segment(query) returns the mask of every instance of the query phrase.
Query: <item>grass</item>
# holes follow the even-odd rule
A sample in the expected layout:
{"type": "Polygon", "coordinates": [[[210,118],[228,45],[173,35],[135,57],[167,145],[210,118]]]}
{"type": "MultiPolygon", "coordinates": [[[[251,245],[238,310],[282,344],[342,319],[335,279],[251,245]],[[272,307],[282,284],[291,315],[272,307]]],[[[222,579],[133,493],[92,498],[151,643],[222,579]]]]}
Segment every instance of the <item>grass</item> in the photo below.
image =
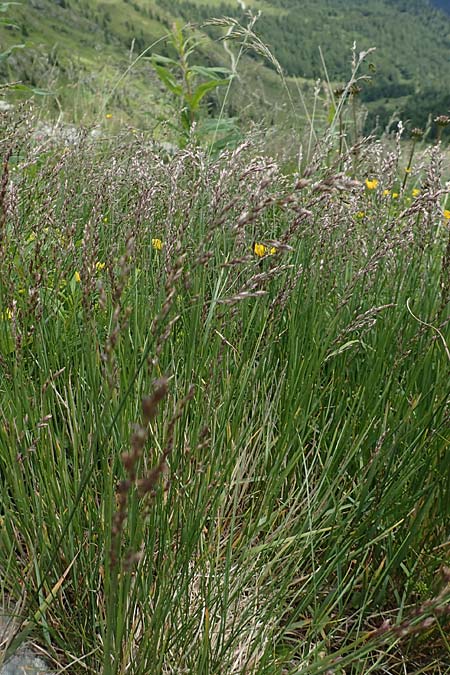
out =
{"type": "Polygon", "coordinates": [[[139,132],[61,147],[56,140],[35,141],[31,115],[2,117],[2,168],[0,224],[0,353],[1,589],[4,601],[16,606],[17,630],[3,656],[8,657],[26,637],[41,646],[57,672],[84,673],[403,673],[447,673],[449,657],[448,485],[449,419],[449,231],[438,147],[416,157],[402,193],[401,146],[386,155],[378,142],[336,158],[322,144],[300,175],[286,174],[251,139],[213,159],[195,146],[165,157],[139,132]],[[277,250],[273,255],[255,256],[255,242],[277,250]]]}

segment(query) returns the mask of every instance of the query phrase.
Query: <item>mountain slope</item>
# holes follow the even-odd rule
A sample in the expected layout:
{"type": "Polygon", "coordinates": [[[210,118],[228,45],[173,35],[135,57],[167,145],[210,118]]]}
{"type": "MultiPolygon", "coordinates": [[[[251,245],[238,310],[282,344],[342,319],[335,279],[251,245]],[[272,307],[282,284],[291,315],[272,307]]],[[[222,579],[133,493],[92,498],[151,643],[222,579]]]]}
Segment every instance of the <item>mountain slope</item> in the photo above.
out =
{"type": "MultiPolygon", "coordinates": [[[[250,7],[262,10],[262,16],[257,25],[257,31],[265,42],[270,45],[287,74],[315,78],[323,76],[323,67],[318,47],[322,48],[328,72],[332,79],[347,78],[349,71],[349,53],[354,40],[361,51],[375,46],[378,50],[372,58],[386,77],[390,76],[394,81],[427,78],[428,82],[437,81],[444,75],[450,78],[450,21],[425,0],[373,0],[369,3],[360,0],[276,0],[261,2],[253,2],[250,7]]],[[[163,0],[157,4],[167,8],[173,7],[187,19],[203,20],[218,12],[244,19],[244,13],[238,3],[202,3],[191,0],[163,0]]]]}
{"type": "MultiPolygon", "coordinates": [[[[397,108],[414,109],[414,99],[421,99],[420,124],[431,114],[447,113],[445,93],[450,87],[450,18],[426,0],[373,0],[369,3],[358,0],[243,0],[236,1],[170,0],[30,0],[29,6],[8,8],[16,29],[0,28],[0,51],[16,42],[23,42],[27,49],[14,51],[7,64],[0,64],[1,79],[18,79],[55,91],[54,107],[70,111],[75,120],[86,114],[95,115],[109,105],[119,108],[127,120],[153,118],[165,110],[160,87],[148,63],[141,61],[126,78],[122,76],[138,53],[164,36],[176,18],[200,24],[212,16],[229,16],[245,24],[248,20],[245,8],[262,11],[254,30],[270,48],[287,75],[313,81],[328,76],[336,85],[347,80],[351,71],[351,47],[354,42],[358,51],[376,47],[364,72],[371,78],[363,83],[361,98],[373,113],[386,118],[397,108]]],[[[243,80],[232,98],[234,108],[245,109],[250,116],[258,117],[258,105],[262,109],[279,99],[281,86],[269,63],[261,64],[252,52],[240,63],[243,80]]],[[[198,58],[210,64],[229,65],[229,58],[222,46],[212,40],[221,32],[209,27],[203,29],[209,36],[198,58]]],[[[153,47],[155,52],[168,53],[165,40],[153,47]]],[[[443,0],[435,0],[445,10],[449,3],[443,0]]]]}

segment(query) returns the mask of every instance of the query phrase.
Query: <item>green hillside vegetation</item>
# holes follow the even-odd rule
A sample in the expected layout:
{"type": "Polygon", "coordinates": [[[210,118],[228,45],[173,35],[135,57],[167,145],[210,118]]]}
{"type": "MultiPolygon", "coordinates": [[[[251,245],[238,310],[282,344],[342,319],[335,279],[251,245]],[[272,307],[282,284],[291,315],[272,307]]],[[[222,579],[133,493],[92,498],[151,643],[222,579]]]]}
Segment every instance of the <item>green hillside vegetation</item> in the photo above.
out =
{"type": "MultiPolygon", "coordinates": [[[[369,112],[364,129],[369,132],[377,125],[381,131],[397,109],[416,126],[426,127],[429,116],[448,113],[450,81],[450,20],[445,14],[420,0],[375,1],[368,4],[355,0],[306,0],[300,4],[293,0],[275,0],[259,2],[246,3],[254,11],[261,9],[262,14],[254,30],[270,48],[288,77],[298,79],[304,95],[310,102],[315,79],[329,77],[334,87],[348,80],[351,69],[351,47],[355,41],[358,51],[376,47],[365,67],[368,80],[363,83],[360,99],[369,112]],[[332,34],[331,44],[326,38],[332,34]]],[[[0,63],[2,79],[18,79],[55,93],[57,97],[47,104],[56,112],[59,106],[76,121],[104,112],[104,101],[121,111],[121,119],[130,122],[151,124],[166,108],[160,89],[148,64],[139,62],[115,90],[114,85],[137,55],[164,36],[177,18],[200,25],[211,17],[230,16],[245,25],[248,19],[240,3],[231,2],[113,0],[102,2],[95,0],[33,0],[27,7],[10,7],[11,20],[18,28],[0,29],[1,44],[7,47],[20,40],[27,47],[13,53],[7,62],[0,63]],[[106,98],[114,90],[114,99],[106,98]]],[[[269,119],[268,108],[273,123],[281,123],[285,116],[279,104],[284,99],[279,79],[268,72],[273,65],[250,49],[240,64],[240,85],[233,87],[228,99],[229,115],[238,112],[245,119],[269,119]]],[[[230,58],[216,41],[206,41],[200,57],[208,65],[230,66],[230,58]]],[[[225,31],[206,26],[201,30],[215,39],[225,31]]],[[[153,48],[158,53],[169,54],[164,39],[153,48]]],[[[300,103],[296,98],[297,114],[304,115],[300,103]]]]}

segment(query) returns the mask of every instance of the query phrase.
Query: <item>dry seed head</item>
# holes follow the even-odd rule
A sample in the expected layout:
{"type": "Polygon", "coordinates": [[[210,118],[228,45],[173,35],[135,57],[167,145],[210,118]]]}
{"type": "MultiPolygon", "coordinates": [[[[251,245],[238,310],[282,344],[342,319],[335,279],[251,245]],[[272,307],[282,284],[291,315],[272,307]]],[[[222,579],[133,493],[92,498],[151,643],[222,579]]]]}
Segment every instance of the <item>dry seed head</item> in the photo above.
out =
{"type": "Polygon", "coordinates": [[[131,444],[132,448],[135,453],[140,454],[140,452],[144,446],[147,438],[147,430],[143,427],[138,426],[132,435],[131,440],[131,444]]]}
{"type": "Polygon", "coordinates": [[[133,454],[127,453],[123,453],[121,457],[122,463],[126,471],[130,474],[132,471],[134,467],[135,462],[135,458],[133,454]]]}
{"type": "Polygon", "coordinates": [[[414,139],[421,139],[423,136],[424,132],[422,129],[415,127],[417,128],[413,128],[411,132],[411,137],[414,139]]]}
{"type": "Polygon", "coordinates": [[[152,395],[144,397],[142,401],[142,411],[144,423],[147,425],[155,416],[159,402],[166,396],[168,388],[168,379],[163,377],[154,381],[154,390],[152,395]]]}
{"type": "Polygon", "coordinates": [[[139,551],[132,551],[128,552],[124,560],[123,566],[125,571],[130,571],[137,566],[143,557],[144,553],[144,549],[142,546],[139,551]]]}
{"type": "Polygon", "coordinates": [[[294,190],[300,190],[308,186],[311,182],[311,180],[307,178],[301,178],[295,183],[294,188],[294,190]]]}
{"type": "Polygon", "coordinates": [[[153,494],[155,490],[159,477],[166,469],[166,461],[164,457],[162,457],[158,465],[149,472],[148,475],[142,478],[137,481],[138,494],[141,496],[148,494],[153,494]]]}
{"type": "Polygon", "coordinates": [[[440,115],[435,118],[434,117],[434,122],[439,126],[444,128],[450,125],[450,116],[446,115],[440,115]]]}

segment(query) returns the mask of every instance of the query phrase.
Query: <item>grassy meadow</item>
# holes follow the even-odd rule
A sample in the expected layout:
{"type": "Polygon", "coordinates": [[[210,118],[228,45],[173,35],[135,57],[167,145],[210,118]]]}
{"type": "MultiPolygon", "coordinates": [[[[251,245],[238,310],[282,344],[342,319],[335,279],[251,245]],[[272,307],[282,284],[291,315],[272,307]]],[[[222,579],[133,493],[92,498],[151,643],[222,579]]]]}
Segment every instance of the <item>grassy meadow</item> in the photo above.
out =
{"type": "Polygon", "coordinates": [[[266,153],[255,135],[216,155],[193,143],[168,153],[135,129],[93,139],[87,133],[70,143],[35,136],[32,113],[27,107],[1,116],[0,241],[0,593],[16,622],[2,655],[5,660],[26,640],[36,645],[55,673],[154,674],[285,674],[448,673],[450,660],[449,480],[450,408],[450,213],[439,144],[417,152],[410,164],[400,141],[388,150],[380,141],[366,140],[347,150],[325,135],[313,148],[299,171],[287,171],[266,153]]]}

